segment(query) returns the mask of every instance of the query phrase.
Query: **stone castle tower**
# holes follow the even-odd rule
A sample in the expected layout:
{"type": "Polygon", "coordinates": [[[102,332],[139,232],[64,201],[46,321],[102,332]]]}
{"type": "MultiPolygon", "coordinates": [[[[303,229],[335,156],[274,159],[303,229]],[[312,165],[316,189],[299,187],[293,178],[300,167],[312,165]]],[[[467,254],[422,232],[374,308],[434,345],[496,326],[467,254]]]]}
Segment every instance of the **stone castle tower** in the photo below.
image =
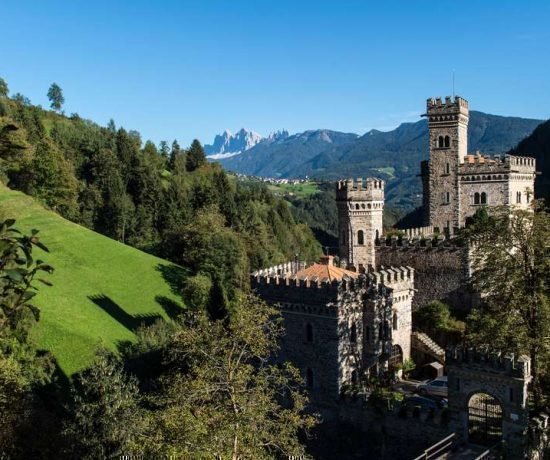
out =
{"type": "Polygon", "coordinates": [[[383,180],[369,178],[365,180],[360,178],[355,181],[350,179],[337,182],[336,191],[336,199],[338,210],[339,234],[339,255],[345,266],[363,272],[370,266],[375,267],[375,240],[382,235],[383,227],[384,185],[383,180]]]}
{"type": "Polygon", "coordinates": [[[422,162],[423,196],[424,223],[431,227],[434,233],[456,234],[456,230],[465,226],[467,218],[475,214],[479,206],[507,206],[514,208],[528,209],[533,198],[534,183],[536,172],[535,159],[528,157],[518,157],[505,154],[492,157],[480,153],[468,154],[467,134],[469,117],[469,106],[466,100],[457,96],[453,101],[450,97],[427,100],[427,113],[429,132],[429,160],[422,162]]]}
{"type": "Polygon", "coordinates": [[[464,99],[456,96],[453,102],[450,97],[446,97],[444,103],[440,98],[427,100],[427,113],[429,132],[429,160],[428,164],[429,180],[424,189],[425,210],[429,213],[429,224],[443,231],[450,232],[454,229],[460,227],[459,193],[458,176],[459,165],[463,163],[467,153],[467,133],[469,118],[469,109],[468,102],[464,99]]]}

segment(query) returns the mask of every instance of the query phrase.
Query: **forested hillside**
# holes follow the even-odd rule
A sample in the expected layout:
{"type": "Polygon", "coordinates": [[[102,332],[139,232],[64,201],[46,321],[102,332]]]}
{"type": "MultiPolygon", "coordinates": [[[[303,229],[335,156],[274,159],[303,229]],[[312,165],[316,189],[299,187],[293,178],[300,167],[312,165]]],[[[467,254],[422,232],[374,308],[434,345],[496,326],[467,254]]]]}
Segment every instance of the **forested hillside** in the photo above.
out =
{"type": "Polygon", "coordinates": [[[535,180],[535,194],[537,197],[544,198],[550,203],[550,119],[544,123],[538,126],[532,134],[520,142],[517,146],[509,152],[514,155],[522,155],[535,157],[536,161],[537,171],[541,173],[535,180]]]}
{"type": "Polygon", "coordinates": [[[207,163],[201,144],[195,140],[189,149],[182,149],[177,142],[143,143],[139,133],[118,127],[111,121],[107,127],[102,127],[75,114],[68,117],[56,111],[48,111],[33,105],[22,95],[9,98],[6,89],[0,97],[0,172],[2,181],[10,187],[31,195],[64,217],[116,240],[179,264],[189,269],[192,276],[206,276],[217,304],[229,307],[238,292],[246,290],[250,270],[289,259],[298,253],[302,259],[312,260],[320,254],[320,248],[308,226],[295,222],[286,202],[276,197],[262,184],[248,184],[231,181],[219,165],[207,163]]]}

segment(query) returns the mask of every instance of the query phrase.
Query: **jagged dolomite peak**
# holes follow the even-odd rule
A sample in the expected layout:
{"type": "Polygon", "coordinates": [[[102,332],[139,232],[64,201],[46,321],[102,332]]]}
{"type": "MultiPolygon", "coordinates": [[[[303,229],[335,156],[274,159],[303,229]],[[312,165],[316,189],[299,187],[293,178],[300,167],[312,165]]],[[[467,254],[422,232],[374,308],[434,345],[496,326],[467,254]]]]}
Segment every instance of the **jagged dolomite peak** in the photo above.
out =
{"type": "Polygon", "coordinates": [[[222,135],[216,135],[216,136],[212,145],[205,145],[205,151],[208,157],[212,159],[216,159],[227,158],[241,153],[253,147],[264,139],[260,134],[243,128],[233,135],[229,130],[225,130],[222,135]]]}

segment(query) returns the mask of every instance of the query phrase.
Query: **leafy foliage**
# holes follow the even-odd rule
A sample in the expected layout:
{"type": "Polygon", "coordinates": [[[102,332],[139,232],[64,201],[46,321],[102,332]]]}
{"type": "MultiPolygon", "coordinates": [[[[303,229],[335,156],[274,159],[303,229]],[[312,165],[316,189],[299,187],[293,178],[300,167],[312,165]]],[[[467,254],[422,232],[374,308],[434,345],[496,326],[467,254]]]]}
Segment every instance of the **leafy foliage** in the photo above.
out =
{"type": "Polygon", "coordinates": [[[50,101],[51,108],[57,111],[60,111],[65,101],[62,90],[56,83],[52,83],[48,91],[47,96],[50,101]]]}
{"type": "MultiPolygon", "coordinates": [[[[10,219],[0,222],[0,414],[0,452],[7,455],[22,454],[24,447],[20,442],[28,433],[29,428],[33,422],[32,417],[35,400],[33,393],[34,388],[49,381],[53,370],[49,355],[38,354],[29,339],[30,328],[39,318],[39,309],[31,303],[37,289],[34,283],[35,277],[42,272],[52,273],[53,268],[39,260],[34,260],[32,254],[33,247],[47,248],[38,240],[38,231],[34,230],[30,236],[23,235],[14,227],[15,221],[10,219]]],[[[36,278],[48,284],[44,279],[36,278]]]]}
{"type": "Polygon", "coordinates": [[[214,458],[271,458],[275,456],[302,455],[304,451],[298,440],[297,434],[314,426],[315,418],[304,414],[306,398],[302,391],[300,375],[288,363],[281,366],[270,364],[269,358],[276,349],[277,340],[281,333],[281,326],[274,316],[276,312],[253,297],[247,297],[234,315],[226,322],[218,321],[212,322],[202,313],[191,314],[187,317],[183,326],[176,334],[169,350],[169,358],[174,370],[163,379],[163,390],[156,399],[159,409],[156,414],[155,434],[149,437],[155,441],[150,445],[155,454],[190,456],[203,455],[214,458]]]}
{"type": "Polygon", "coordinates": [[[498,209],[487,216],[478,216],[464,234],[473,245],[471,260],[473,270],[472,281],[477,290],[482,293],[482,305],[469,316],[467,324],[467,336],[473,343],[488,344],[530,355],[532,361],[533,387],[537,402],[541,403],[544,394],[543,386],[548,385],[549,373],[548,363],[550,328],[550,247],[550,216],[541,203],[537,203],[534,210],[515,210],[511,213],[506,209],[498,209]]]}
{"type": "Polygon", "coordinates": [[[90,368],[79,375],[73,388],[71,415],[65,426],[64,435],[68,440],[69,450],[68,454],[73,458],[92,459],[117,457],[123,454],[129,455],[134,447],[139,435],[143,430],[143,420],[138,408],[139,394],[136,379],[125,375],[121,362],[114,356],[106,351],[99,351],[95,363],[90,368]]]}

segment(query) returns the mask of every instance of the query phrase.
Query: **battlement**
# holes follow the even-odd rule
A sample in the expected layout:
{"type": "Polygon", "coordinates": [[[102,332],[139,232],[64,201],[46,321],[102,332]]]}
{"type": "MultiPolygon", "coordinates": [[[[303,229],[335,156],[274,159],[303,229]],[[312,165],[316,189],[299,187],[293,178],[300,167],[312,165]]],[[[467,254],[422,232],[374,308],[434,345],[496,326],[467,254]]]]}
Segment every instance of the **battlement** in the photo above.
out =
{"type": "Polygon", "coordinates": [[[531,157],[519,156],[506,155],[506,159],[510,164],[511,166],[516,167],[527,167],[535,171],[536,165],[536,159],[531,157]]]}
{"type": "Polygon", "coordinates": [[[337,191],[351,191],[374,190],[378,189],[383,191],[385,183],[384,180],[373,178],[357,178],[356,180],[350,179],[341,180],[337,181],[337,191]]]}
{"type": "Polygon", "coordinates": [[[463,109],[469,110],[469,105],[467,100],[456,95],[453,102],[450,96],[446,96],[444,103],[441,97],[431,98],[427,98],[427,108],[428,112],[435,110],[443,110],[447,111],[450,109],[458,109],[459,112],[461,108],[463,109]]]}
{"type": "MultiPolygon", "coordinates": [[[[375,243],[377,250],[387,248],[399,249],[406,248],[434,248],[450,250],[455,250],[464,247],[454,240],[447,239],[444,234],[438,234],[432,233],[426,237],[420,233],[410,236],[407,233],[400,237],[396,235],[389,237],[376,240],[375,243]]],[[[419,232],[421,229],[411,229],[409,230],[419,232]]],[[[432,227],[425,227],[428,229],[432,227]]]]}
{"type": "Polygon", "coordinates": [[[345,275],[340,279],[321,278],[317,276],[307,276],[299,277],[295,274],[283,274],[279,275],[275,272],[268,269],[256,271],[251,276],[251,281],[252,287],[258,287],[267,286],[285,289],[304,289],[323,290],[327,292],[355,291],[374,287],[378,288],[384,286],[390,288],[401,283],[410,283],[412,289],[414,281],[414,268],[408,267],[394,267],[382,268],[377,271],[370,272],[353,277],[345,275]]]}
{"type": "Polygon", "coordinates": [[[252,275],[255,276],[290,276],[296,273],[305,268],[307,262],[303,261],[292,261],[280,264],[255,271],[252,275]]]}
{"type": "Polygon", "coordinates": [[[536,159],[529,157],[519,157],[508,155],[496,155],[492,157],[480,154],[478,151],[476,154],[469,154],[464,159],[464,163],[460,164],[458,174],[462,176],[479,174],[483,176],[472,176],[468,178],[463,178],[460,180],[505,180],[509,179],[508,174],[515,172],[527,174],[534,174],[536,167],[536,159]]]}
{"type": "Polygon", "coordinates": [[[488,346],[475,348],[471,347],[456,346],[446,349],[446,365],[467,369],[489,371],[503,375],[514,377],[527,380],[530,378],[531,367],[531,362],[529,357],[525,355],[521,355],[516,359],[514,353],[503,353],[497,350],[491,350],[488,346]]]}

